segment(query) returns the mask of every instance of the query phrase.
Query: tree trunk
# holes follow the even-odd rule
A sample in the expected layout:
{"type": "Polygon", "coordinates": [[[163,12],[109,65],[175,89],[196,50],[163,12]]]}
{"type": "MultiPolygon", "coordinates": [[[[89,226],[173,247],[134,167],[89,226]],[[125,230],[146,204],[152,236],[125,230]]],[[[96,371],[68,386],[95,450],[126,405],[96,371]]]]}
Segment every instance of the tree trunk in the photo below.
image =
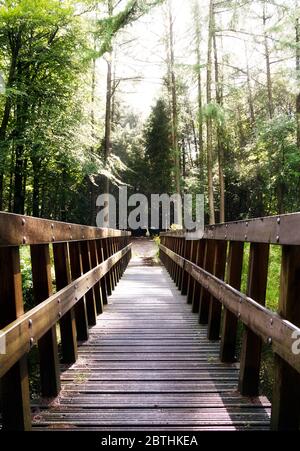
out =
{"type": "Polygon", "coordinates": [[[264,37],[264,43],[265,51],[266,65],[267,81],[268,101],[268,105],[269,115],[270,119],[272,119],[274,115],[273,91],[272,82],[271,68],[270,59],[270,55],[268,39],[266,28],[267,20],[266,4],[264,1],[263,10],[263,15],[264,37]]]}
{"type": "MultiPolygon", "coordinates": [[[[0,128],[0,150],[3,159],[2,166],[3,167],[0,173],[0,210],[4,209],[3,208],[3,201],[4,179],[4,175],[5,157],[6,153],[5,144],[6,135],[10,117],[12,105],[11,98],[10,96],[7,96],[5,102],[0,128]]],[[[14,82],[15,78],[18,59],[21,43],[21,35],[19,31],[15,37],[11,36],[11,59],[9,72],[8,79],[6,84],[6,88],[11,88],[14,82]]]]}
{"type": "MultiPolygon", "coordinates": [[[[213,149],[213,138],[212,134],[213,130],[213,125],[211,116],[207,114],[207,161],[208,183],[209,216],[210,224],[215,224],[214,196],[213,187],[213,155],[212,157],[213,149]]],[[[210,0],[209,11],[208,43],[207,66],[207,105],[211,104],[212,98],[212,50],[213,44],[214,22],[214,13],[213,0],[210,0]]]]}
{"type": "MultiPolygon", "coordinates": [[[[225,189],[224,166],[224,131],[222,126],[218,124],[217,127],[217,138],[218,160],[219,177],[220,193],[220,216],[219,221],[224,224],[225,220],[225,189]]],[[[223,106],[222,91],[220,83],[219,68],[217,46],[215,30],[215,19],[214,17],[213,38],[214,53],[215,69],[215,76],[216,94],[216,98],[217,104],[221,107],[223,106]]]]}
{"type": "Polygon", "coordinates": [[[32,213],[34,217],[40,217],[40,188],[41,166],[41,162],[40,158],[36,157],[35,152],[33,153],[31,160],[33,172],[33,184],[32,205],[32,213]]]}
{"type": "Polygon", "coordinates": [[[24,164],[24,145],[21,143],[16,145],[15,160],[15,173],[14,196],[14,205],[13,212],[17,214],[24,214],[24,197],[23,186],[24,164]]]}
{"type": "MultiPolygon", "coordinates": [[[[106,103],[105,126],[105,134],[104,153],[105,161],[107,164],[111,151],[111,121],[112,99],[112,53],[111,51],[107,60],[107,80],[106,99],[106,103]]],[[[109,195],[110,187],[110,182],[108,177],[105,177],[105,182],[104,193],[109,195]]],[[[108,0],[108,13],[110,18],[113,14],[113,4],[112,0],[108,0]]]]}
{"type": "Polygon", "coordinates": [[[253,94],[252,90],[250,72],[249,64],[248,51],[247,44],[245,41],[245,48],[247,67],[247,78],[248,96],[249,110],[250,114],[251,124],[252,128],[255,124],[255,114],[254,107],[253,94]]]}
{"type": "MultiPolygon", "coordinates": [[[[92,136],[96,141],[95,118],[95,114],[96,80],[96,57],[94,57],[92,63],[92,69],[91,92],[91,120],[92,136]]],[[[97,216],[96,208],[97,190],[97,186],[91,181],[89,177],[87,177],[87,185],[90,189],[90,218],[89,223],[92,227],[96,225],[96,214],[97,216]]],[[[96,37],[94,37],[94,50],[96,53],[96,37]]],[[[91,150],[94,151],[93,145],[91,150]]]]}
{"type": "Polygon", "coordinates": [[[198,123],[199,145],[199,153],[198,160],[200,175],[200,180],[202,189],[204,192],[204,148],[203,125],[203,118],[202,109],[203,105],[202,100],[202,83],[201,60],[201,38],[200,15],[199,4],[197,0],[196,0],[194,4],[195,31],[196,33],[196,53],[197,75],[198,107],[198,123]]]}
{"type": "Polygon", "coordinates": [[[180,160],[180,152],[178,142],[178,122],[177,99],[177,91],[176,84],[175,67],[174,44],[173,17],[171,0],[169,0],[168,4],[169,22],[169,54],[170,58],[169,65],[171,84],[172,122],[172,142],[174,155],[175,165],[175,183],[176,193],[179,194],[181,193],[180,160]]]}
{"type": "MultiPolygon", "coordinates": [[[[300,19],[297,15],[296,22],[296,75],[298,84],[298,88],[300,84],[300,19]]],[[[297,144],[299,151],[300,149],[300,92],[298,92],[296,99],[296,107],[297,129],[297,144]]],[[[299,14],[298,7],[298,1],[296,4],[297,9],[296,13],[299,14]]]]}

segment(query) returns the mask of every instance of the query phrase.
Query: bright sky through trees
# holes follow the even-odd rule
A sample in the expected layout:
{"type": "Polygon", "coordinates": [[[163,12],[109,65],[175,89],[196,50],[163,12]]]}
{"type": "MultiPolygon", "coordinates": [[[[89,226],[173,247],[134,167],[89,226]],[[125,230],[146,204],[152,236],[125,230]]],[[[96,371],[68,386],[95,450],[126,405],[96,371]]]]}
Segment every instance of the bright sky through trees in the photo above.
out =
{"type": "MultiPolygon", "coordinates": [[[[147,15],[121,33],[117,40],[117,60],[116,69],[117,77],[125,78],[120,87],[120,95],[129,108],[146,118],[153,103],[160,95],[163,82],[166,72],[166,28],[167,12],[166,5],[156,7],[147,15]],[[134,81],[125,81],[129,78],[138,78],[134,81]]],[[[222,53],[231,65],[245,71],[247,66],[246,55],[246,45],[250,67],[255,72],[255,79],[264,82],[265,72],[265,63],[261,45],[256,42],[255,36],[259,29],[257,16],[261,15],[262,3],[258,1],[245,2],[246,12],[241,8],[236,8],[235,12],[225,6],[218,15],[219,22],[224,30],[222,40],[222,53]],[[242,33],[234,33],[235,29],[242,33]]],[[[195,36],[192,23],[193,11],[193,0],[172,0],[174,13],[175,45],[176,59],[178,68],[191,66],[195,64],[194,48],[195,44],[195,36]]],[[[268,26],[270,31],[275,30],[287,20],[288,8],[293,6],[293,0],[283,0],[278,3],[280,7],[269,5],[270,19],[268,26]]],[[[283,49],[283,60],[273,65],[274,73],[284,71],[291,88],[295,90],[295,83],[291,76],[294,69],[293,52],[287,52],[283,49]]],[[[203,23],[207,22],[208,8],[208,0],[198,0],[203,23]]],[[[99,61],[100,93],[105,87],[102,82],[105,78],[106,67],[104,61],[99,61]]],[[[204,24],[202,45],[203,55],[203,64],[205,64],[206,52],[206,30],[204,24]]],[[[240,72],[240,77],[235,77],[234,83],[244,82],[245,73],[240,72]]],[[[191,94],[196,96],[196,85],[192,81],[189,87],[191,94]]],[[[232,73],[232,68],[228,67],[227,71],[232,73]]]]}

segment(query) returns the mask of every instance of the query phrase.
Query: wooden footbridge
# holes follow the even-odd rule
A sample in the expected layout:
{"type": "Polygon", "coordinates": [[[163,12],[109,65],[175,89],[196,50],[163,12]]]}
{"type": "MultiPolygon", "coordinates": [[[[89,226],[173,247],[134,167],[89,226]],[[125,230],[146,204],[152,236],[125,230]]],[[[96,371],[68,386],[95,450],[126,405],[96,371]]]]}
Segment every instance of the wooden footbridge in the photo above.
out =
{"type": "Polygon", "coordinates": [[[162,234],[160,249],[161,265],[151,265],[131,259],[130,233],[93,228],[1,213],[0,218],[0,342],[1,422],[4,430],[94,430],[101,431],[124,430],[300,430],[300,214],[250,220],[207,227],[203,239],[191,241],[181,232],[162,234]],[[265,309],[270,243],[282,247],[282,267],[278,314],[265,309]],[[273,398],[271,403],[259,394],[259,381],[262,342],[273,348],[275,361],[273,398]],[[34,301],[36,307],[24,312],[20,258],[20,246],[30,246],[34,301]],[[41,400],[30,400],[28,368],[28,356],[36,345],[39,353],[41,400]],[[245,242],[251,243],[247,296],[240,292],[245,242]],[[239,322],[244,325],[240,361],[236,362],[236,344],[239,322]]]}

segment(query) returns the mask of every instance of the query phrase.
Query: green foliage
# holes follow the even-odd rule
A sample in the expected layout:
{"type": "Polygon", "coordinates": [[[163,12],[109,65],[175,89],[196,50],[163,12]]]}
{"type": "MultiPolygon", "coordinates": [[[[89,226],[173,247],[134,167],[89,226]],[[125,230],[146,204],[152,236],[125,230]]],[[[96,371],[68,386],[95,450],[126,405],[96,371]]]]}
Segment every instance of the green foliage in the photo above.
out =
{"type": "Polygon", "coordinates": [[[147,193],[172,193],[172,163],[170,119],[168,113],[164,100],[159,99],[153,109],[147,124],[144,135],[145,145],[145,162],[147,166],[148,176],[148,186],[147,193]]]}
{"type": "Polygon", "coordinates": [[[113,39],[119,31],[140,18],[155,6],[163,2],[165,0],[129,0],[122,11],[119,12],[114,15],[109,16],[98,21],[97,31],[96,33],[99,37],[101,41],[101,44],[99,52],[100,56],[107,52],[112,52],[113,39]]]}
{"type": "Polygon", "coordinates": [[[205,119],[209,118],[213,120],[218,125],[223,125],[225,121],[225,116],[223,108],[218,104],[213,102],[211,102],[203,107],[201,114],[201,118],[205,118],[205,119]]]}

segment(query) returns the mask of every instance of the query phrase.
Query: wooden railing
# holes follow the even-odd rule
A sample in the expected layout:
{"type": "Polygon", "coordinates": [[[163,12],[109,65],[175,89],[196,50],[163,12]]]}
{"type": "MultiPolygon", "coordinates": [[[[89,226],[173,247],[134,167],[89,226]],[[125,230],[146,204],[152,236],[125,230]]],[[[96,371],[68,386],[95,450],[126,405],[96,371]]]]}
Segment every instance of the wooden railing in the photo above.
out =
{"type": "Polygon", "coordinates": [[[57,325],[59,322],[61,342],[61,357],[64,364],[73,364],[77,359],[77,343],[87,340],[89,336],[89,326],[95,325],[97,316],[103,312],[103,308],[129,262],[131,255],[130,233],[56,222],[11,214],[0,213],[0,340],[6,351],[0,355],[1,407],[3,429],[12,430],[31,430],[31,417],[27,355],[33,346],[38,345],[39,356],[41,395],[45,397],[56,397],[60,391],[60,377],[57,335],[57,325]],[[22,276],[20,266],[20,246],[30,246],[33,292],[35,307],[24,313],[22,286],[22,276]],[[52,268],[53,260],[57,292],[53,295],[52,268]]]}
{"type": "Polygon", "coordinates": [[[184,232],[161,233],[160,255],[163,262],[182,293],[186,295],[194,313],[198,314],[200,324],[208,324],[207,333],[210,340],[221,340],[220,351],[220,361],[229,363],[235,361],[238,320],[244,324],[241,349],[240,362],[239,391],[246,396],[257,396],[259,392],[262,342],[273,348],[275,363],[271,426],[275,430],[300,430],[300,262],[300,213],[288,215],[256,219],[206,227],[203,239],[194,241],[187,240],[184,232]],[[268,276],[270,244],[282,246],[280,294],[277,314],[265,308],[268,276]],[[241,285],[245,243],[250,243],[250,252],[247,295],[240,293],[241,285]]]}

